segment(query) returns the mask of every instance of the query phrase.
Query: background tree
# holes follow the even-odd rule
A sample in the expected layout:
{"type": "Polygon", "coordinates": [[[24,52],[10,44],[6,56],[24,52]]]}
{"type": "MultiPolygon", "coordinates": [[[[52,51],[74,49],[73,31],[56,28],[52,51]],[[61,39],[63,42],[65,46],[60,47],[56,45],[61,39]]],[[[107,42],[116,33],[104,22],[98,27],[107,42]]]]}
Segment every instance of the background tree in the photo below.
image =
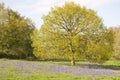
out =
{"type": "Polygon", "coordinates": [[[31,20],[27,18],[20,16],[20,14],[8,8],[5,8],[3,3],[1,4],[0,5],[0,53],[8,55],[11,55],[11,57],[15,57],[13,56],[20,58],[24,58],[30,55],[33,55],[32,52],[31,42],[30,35],[34,29],[35,28],[31,20]]]}
{"type": "Polygon", "coordinates": [[[113,55],[113,59],[114,58],[118,60],[120,60],[120,26],[112,28],[111,27],[111,31],[112,29],[115,34],[114,49],[113,55]]]}
{"type": "Polygon", "coordinates": [[[86,53],[86,57],[89,61],[94,62],[102,63],[107,60],[109,60],[112,56],[113,48],[114,34],[112,30],[107,29],[105,30],[100,33],[94,35],[93,33],[94,36],[92,40],[88,41],[86,53]]]}
{"type": "Polygon", "coordinates": [[[105,28],[102,22],[102,19],[97,16],[96,12],[90,9],[86,9],[85,7],[80,7],[82,6],[72,3],[74,2],[71,2],[67,3],[61,7],[58,7],[52,8],[48,15],[44,16],[43,18],[43,22],[44,22],[40,30],[37,34],[36,39],[34,38],[33,42],[34,52],[35,55],[40,58],[44,56],[46,57],[53,58],[58,57],[57,55],[61,56],[62,58],[63,56],[66,58],[71,59],[72,66],[73,65],[75,65],[75,59],[83,57],[93,62],[103,62],[109,59],[112,51],[112,47],[113,37],[112,32],[107,30],[107,28],[105,28]],[[110,41],[108,40],[109,38],[110,40],[110,41]],[[100,57],[99,58],[99,59],[96,58],[100,57]]]}

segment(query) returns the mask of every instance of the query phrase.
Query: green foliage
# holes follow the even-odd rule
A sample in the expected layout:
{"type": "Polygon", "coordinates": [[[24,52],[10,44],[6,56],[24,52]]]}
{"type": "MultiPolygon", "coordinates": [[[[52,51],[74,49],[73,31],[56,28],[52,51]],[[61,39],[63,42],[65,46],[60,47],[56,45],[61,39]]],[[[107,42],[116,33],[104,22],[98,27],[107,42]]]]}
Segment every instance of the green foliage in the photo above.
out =
{"type": "Polygon", "coordinates": [[[48,15],[44,16],[43,19],[44,22],[40,30],[33,34],[32,38],[33,40],[34,54],[39,58],[62,58],[71,59],[74,66],[75,62],[75,59],[79,59],[82,58],[87,59],[93,62],[97,62],[100,63],[105,61],[109,59],[112,51],[113,50],[112,48],[113,36],[112,32],[105,28],[102,22],[102,19],[97,16],[96,12],[90,9],[86,9],[85,7],[80,7],[82,6],[72,3],[74,2],[70,2],[68,3],[67,3],[61,7],[58,7],[52,8],[48,15]]]}
{"type": "Polygon", "coordinates": [[[107,30],[103,31],[103,32],[99,34],[100,35],[96,37],[98,38],[94,38],[94,39],[89,41],[87,45],[87,47],[86,54],[87,52],[86,57],[87,59],[92,62],[96,62],[103,63],[105,61],[110,59],[112,55],[113,49],[114,34],[113,33],[111,30],[107,30]]]}
{"type": "Polygon", "coordinates": [[[10,9],[4,7],[4,4],[0,4],[0,53],[2,54],[13,55],[19,58],[23,58],[29,55],[32,55],[32,51],[31,42],[30,35],[34,29],[34,26],[30,19],[20,16],[21,15],[16,12],[10,9]]]}
{"type": "Polygon", "coordinates": [[[120,60],[120,27],[119,26],[117,27],[111,29],[111,31],[112,29],[115,34],[114,49],[113,55],[113,59],[114,58],[118,60],[120,60]]]}

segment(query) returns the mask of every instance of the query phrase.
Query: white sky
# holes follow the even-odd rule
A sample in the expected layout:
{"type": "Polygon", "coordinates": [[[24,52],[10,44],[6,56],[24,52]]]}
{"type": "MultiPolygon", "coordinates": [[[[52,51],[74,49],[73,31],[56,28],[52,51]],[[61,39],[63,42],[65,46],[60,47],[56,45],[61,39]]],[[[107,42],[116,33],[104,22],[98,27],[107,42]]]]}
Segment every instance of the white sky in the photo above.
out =
{"type": "Polygon", "coordinates": [[[72,1],[76,3],[81,5],[82,6],[87,6],[85,7],[90,8],[96,11],[97,11],[98,16],[102,17],[103,19],[103,23],[104,21],[105,26],[109,27],[113,26],[117,26],[120,25],[120,0],[0,0],[0,2],[4,2],[6,7],[9,7],[14,10],[18,12],[23,16],[25,16],[31,19],[32,19],[32,20],[35,24],[37,28],[41,28],[40,27],[42,24],[43,23],[41,18],[42,16],[47,14],[50,11],[51,7],[58,6],[60,6],[64,4],[65,2],[72,1]]]}

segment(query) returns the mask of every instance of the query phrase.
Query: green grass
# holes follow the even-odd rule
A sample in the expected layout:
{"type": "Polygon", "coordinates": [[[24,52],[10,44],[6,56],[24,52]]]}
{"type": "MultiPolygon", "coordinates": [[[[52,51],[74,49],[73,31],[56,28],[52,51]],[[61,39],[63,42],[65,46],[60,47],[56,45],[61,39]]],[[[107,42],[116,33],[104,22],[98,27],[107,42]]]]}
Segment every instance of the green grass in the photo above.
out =
{"type": "Polygon", "coordinates": [[[14,74],[10,76],[2,78],[0,79],[5,80],[92,80],[92,78],[85,77],[81,76],[70,75],[66,74],[54,73],[45,73],[39,74],[41,75],[35,74],[34,73],[30,75],[20,74],[14,74]]]}
{"type": "Polygon", "coordinates": [[[107,61],[102,65],[111,65],[116,66],[120,66],[120,61],[112,60],[114,61],[110,60],[112,61],[107,61]]]}
{"type": "Polygon", "coordinates": [[[11,75],[10,75],[6,77],[7,76],[1,76],[3,77],[0,76],[1,77],[0,80],[120,80],[120,76],[112,77],[107,76],[98,78],[87,77],[76,75],[61,74],[59,73],[45,73],[39,74],[41,75],[35,74],[33,73],[29,75],[23,74],[15,74],[11,72],[11,75]]]}

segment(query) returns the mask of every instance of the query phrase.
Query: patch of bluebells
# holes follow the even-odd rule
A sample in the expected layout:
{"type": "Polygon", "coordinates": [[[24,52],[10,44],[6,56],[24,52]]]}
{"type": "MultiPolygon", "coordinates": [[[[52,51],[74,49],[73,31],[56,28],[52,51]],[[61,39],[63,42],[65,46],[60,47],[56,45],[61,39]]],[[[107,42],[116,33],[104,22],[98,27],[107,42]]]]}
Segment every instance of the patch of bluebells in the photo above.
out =
{"type": "Polygon", "coordinates": [[[50,66],[49,69],[49,71],[54,72],[62,72],[70,70],[69,69],[69,67],[65,66],[50,66]]]}
{"type": "Polygon", "coordinates": [[[13,60],[9,61],[11,60],[1,61],[0,59],[0,69],[3,69],[8,71],[9,73],[11,69],[12,71],[13,69],[14,73],[18,74],[16,73],[21,73],[28,74],[28,75],[32,73],[40,74],[41,72],[60,73],[64,73],[76,75],[86,75],[84,76],[88,75],[101,76],[120,76],[120,70],[103,69],[97,69],[85,67],[84,68],[79,66],[80,67],[63,65],[49,64],[50,63],[45,64],[47,63],[35,62],[19,61],[11,61],[13,60]]]}
{"type": "Polygon", "coordinates": [[[96,69],[82,68],[78,68],[76,69],[75,67],[73,70],[72,68],[72,73],[75,74],[84,74],[84,75],[88,74],[89,75],[90,74],[98,76],[102,75],[105,76],[115,76],[120,75],[120,71],[116,71],[103,69],[96,69]]]}
{"type": "Polygon", "coordinates": [[[14,62],[13,65],[15,69],[15,71],[16,71],[24,73],[32,73],[33,72],[38,73],[39,72],[39,68],[43,67],[41,66],[43,65],[39,65],[31,62],[14,62]]]}
{"type": "Polygon", "coordinates": [[[58,65],[60,66],[51,66],[49,70],[51,72],[60,72],[64,73],[62,72],[66,73],[78,75],[80,74],[81,75],[90,75],[103,76],[120,76],[120,70],[115,71],[117,70],[103,69],[98,69],[86,68],[76,67],[64,66],[58,65]]]}

